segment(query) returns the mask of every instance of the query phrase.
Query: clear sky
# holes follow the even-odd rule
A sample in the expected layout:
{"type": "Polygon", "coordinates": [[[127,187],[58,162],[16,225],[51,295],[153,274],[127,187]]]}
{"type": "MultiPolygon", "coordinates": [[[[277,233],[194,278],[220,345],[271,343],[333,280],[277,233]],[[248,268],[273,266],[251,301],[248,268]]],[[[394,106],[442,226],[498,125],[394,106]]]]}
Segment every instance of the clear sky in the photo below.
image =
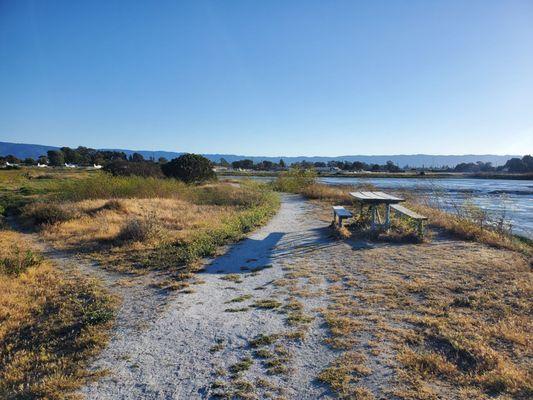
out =
{"type": "Polygon", "coordinates": [[[257,155],[320,155],[425,153],[442,154],[521,154],[533,152],[533,0],[385,1],[240,0],[186,1],[54,1],[0,0],[0,140],[39,144],[257,155]]]}

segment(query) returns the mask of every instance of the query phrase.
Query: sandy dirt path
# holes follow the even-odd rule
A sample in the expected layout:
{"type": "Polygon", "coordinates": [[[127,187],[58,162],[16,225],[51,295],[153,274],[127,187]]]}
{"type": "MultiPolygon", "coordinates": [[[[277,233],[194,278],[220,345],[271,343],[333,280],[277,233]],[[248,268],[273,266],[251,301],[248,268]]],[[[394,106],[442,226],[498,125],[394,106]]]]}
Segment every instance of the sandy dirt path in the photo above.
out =
{"type": "MultiPolygon", "coordinates": [[[[249,307],[257,302],[274,298],[282,302],[289,296],[272,283],[284,275],[283,267],[294,254],[302,254],[332,244],[326,224],[311,215],[313,206],[299,196],[284,195],[280,211],[268,224],[231,248],[227,253],[211,262],[198,278],[204,283],[194,285],[192,293],[177,293],[144,329],[133,330],[119,328],[108,347],[97,361],[95,367],[108,369],[110,375],[82,389],[88,399],[189,399],[212,398],[215,392],[213,384],[221,374],[244,357],[253,356],[249,343],[256,335],[286,332],[286,314],[275,310],[249,307]],[[246,307],[246,311],[232,312],[227,310],[246,307]],[[247,301],[237,302],[233,301],[243,295],[247,301]]],[[[288,398],[310,399],[330,397],[327,389],[316,382],[316,375],[332,359],[332,351],[320,343],[324,335],[322,324],[317,321],[311,327],[306,341],[288,345],[299,357],[291,357],[293,373],[270,377],[270,386],[288,398]]],[[[242,375],[251,382],[266,375],[261,363],[256,363],[242,375]]],[[[308,300],[307,308],[321,305],[319,299],[308,300]]]]}

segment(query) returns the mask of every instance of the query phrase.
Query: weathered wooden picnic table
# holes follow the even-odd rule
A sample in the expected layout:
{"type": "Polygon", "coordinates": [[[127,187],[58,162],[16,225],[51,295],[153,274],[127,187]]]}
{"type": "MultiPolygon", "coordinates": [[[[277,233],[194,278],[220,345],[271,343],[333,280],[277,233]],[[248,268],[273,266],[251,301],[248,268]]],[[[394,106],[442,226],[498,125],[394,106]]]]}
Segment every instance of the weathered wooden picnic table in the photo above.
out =
{"type": "Polygon", "coordinates": [[[383,192],[361,191],[348,193],[360,204],[360,211],[363,212],[363,206],[369,206],[371,213],[371,226],[373,230],[380,229],[388,229],[390,226],[390,210],[391,204],[397,204],[406,200],[383,192]],[[378,208],[381,204],[385,206],[385,221],[382,223],[378,208]]]}

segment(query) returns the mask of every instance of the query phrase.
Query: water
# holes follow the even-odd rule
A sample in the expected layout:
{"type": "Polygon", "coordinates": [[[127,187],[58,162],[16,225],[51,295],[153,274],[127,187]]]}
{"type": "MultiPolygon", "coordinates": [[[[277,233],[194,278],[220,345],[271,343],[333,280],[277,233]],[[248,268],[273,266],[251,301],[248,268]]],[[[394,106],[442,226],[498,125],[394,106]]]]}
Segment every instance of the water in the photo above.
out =
{"type": "MultiPolygon", "coordinates": [[[[320,177],[318,181],[325,184],[348,185],[370,184],[384,191],[409,190],[434,200],[437,192],[444,208],[454,208],[454,204],[461,205],[467,200],[487,211],[490,217],[497,218],[504,213],[511,224],[514,233],[533,239],[533,180],[479,179],[457,178],[438,179],[417,178],[354,178],[320,177]]],[[[273,180],[269,177],[255,177],[260,180],[273,180]]]]}

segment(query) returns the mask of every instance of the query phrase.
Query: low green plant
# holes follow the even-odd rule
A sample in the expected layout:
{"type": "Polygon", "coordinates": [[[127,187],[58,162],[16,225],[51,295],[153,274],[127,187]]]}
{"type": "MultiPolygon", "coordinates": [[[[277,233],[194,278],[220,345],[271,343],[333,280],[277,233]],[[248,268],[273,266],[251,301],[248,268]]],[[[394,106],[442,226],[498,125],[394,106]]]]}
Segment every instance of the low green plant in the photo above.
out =
{"type": "Polygon", "coordinates": [[[296,168],[292,168],[288,171],[285,171],[280,173],[277,178],[273,183],[274,189],[281,192],[295,193],[299,193],[305,188],[315,183],[317,176],[316,172],[312,170],[296,168]]]}
{"type": "Polygon", "coordinates": [[[11,252],[6,256],[0,260],[0,273],[7,275],[12,275],[16,276],[24,272],[29,268],[40,264],[43,258],[29,249],[22,249],[15,245],[14,245],[11,252]]]}

